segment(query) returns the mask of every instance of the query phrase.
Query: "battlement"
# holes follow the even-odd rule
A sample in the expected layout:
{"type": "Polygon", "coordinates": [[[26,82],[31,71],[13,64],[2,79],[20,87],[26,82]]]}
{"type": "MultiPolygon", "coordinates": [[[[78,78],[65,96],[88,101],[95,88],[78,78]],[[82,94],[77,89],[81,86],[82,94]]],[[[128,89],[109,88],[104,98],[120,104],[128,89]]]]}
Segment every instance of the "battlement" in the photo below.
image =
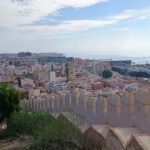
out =
{"type": "Polygon", "coordinates": [[[67,110],[72,110],[73,112],[80,113],[87,122],[91,124],[105,124],[109,123],[112,126],[130,127],[135,126],[141,130],[142,131],[148,133],[150,133],[150,127],[149,129],[150,123],[150,89],[138,89],[136,92],[132,93],[125,93],[111,94],[103,96],[92,96],[89,92],[82,90],[77,89],[71,92],[67,91],[65,92],[61,92],[55,95],[49,97],[49,99],[45,99],[45,98],[39,100],[35,99],[32,99],[23,101],[23,106],[30,110],[35,111],[50,111],[54,113],[59,113],[63,112],[67,110]]]}

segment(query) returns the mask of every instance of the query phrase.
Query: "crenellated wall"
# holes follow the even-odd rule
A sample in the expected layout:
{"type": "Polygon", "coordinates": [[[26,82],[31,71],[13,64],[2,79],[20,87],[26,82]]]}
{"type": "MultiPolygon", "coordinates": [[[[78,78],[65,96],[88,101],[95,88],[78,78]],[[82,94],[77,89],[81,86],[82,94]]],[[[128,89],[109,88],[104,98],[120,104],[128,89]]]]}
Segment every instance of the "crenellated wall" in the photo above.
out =
{"type": "Polygon", "coordinates": [[[103,124],[108,123],[112,126],[128,127],[135,126],[144,132],[149,133],[150,133],[150,90],[149,88],[147,89],[139,89],[134,93],[129,93],[113,94],[106,96],[91,96],[90,92],[89,92],[82,90],[77,89],[71,92],[67,91],[68,92],[61,92],[55,95],[49,97],[49,99],[32,99],[23,101],[23,106],[27,109],[34,111],[49,111],[55,113],[60,113],[64,111],[70,110],[74,112],[79,113],[85,120],[91,124],[103,124]]]}

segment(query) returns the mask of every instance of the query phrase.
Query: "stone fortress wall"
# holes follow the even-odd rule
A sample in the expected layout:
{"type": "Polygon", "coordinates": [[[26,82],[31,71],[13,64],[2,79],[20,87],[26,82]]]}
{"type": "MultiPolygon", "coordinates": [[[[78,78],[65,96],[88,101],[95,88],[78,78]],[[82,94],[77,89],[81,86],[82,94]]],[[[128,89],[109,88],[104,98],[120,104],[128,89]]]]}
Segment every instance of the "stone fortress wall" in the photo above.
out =
{"type": "Polygon", "coordinates": [[[49,99],[44,99],[44,98],[40,100],[35,99],[25,100],[23,102],[23,106],[27,109],[34,111],[49,111],[53,113],[59,113],[70,110],[81,115],[85,121],[86,121],[90,124],[96,124],[94,125],[103,124],[110,124],[111,126],[130,127],[136,127],[142,131],[150,134],[150,89],[148,88],[146,89],[139,89],[134,93],[126,93],[114,94],[99,96],[91,96],[89,92],[82,90],[77,89],[71,92],[67,91],[68,92],[60,92],[60,93],[50,97],[49,99]]]}

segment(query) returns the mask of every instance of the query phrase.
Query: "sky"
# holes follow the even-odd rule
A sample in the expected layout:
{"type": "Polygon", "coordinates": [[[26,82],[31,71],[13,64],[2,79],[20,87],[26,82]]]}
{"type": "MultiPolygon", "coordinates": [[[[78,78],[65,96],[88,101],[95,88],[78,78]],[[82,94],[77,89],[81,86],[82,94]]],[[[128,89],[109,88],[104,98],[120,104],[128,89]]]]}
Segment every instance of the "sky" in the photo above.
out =
{"type": "Polygon", "coordinates": [[[42,52],[54,52],[63,53],[70,56],[86,57],[91,58],[89,57],[96,58],[102,56],[137,56],[150,57],[150,0],[0,0],[0,53],[16,53],[21,51],[42,52]]]}

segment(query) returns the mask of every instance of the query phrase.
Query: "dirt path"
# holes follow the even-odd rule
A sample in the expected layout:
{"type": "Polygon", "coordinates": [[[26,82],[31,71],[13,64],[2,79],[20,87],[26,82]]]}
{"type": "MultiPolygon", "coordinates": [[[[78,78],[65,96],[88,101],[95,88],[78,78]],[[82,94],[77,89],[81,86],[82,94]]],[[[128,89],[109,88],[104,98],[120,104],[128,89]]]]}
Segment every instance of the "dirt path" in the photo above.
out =
{"type": "Polygon", "coordinates": [[[14,142],[4,143],[6,144],[1,147],[0,146],[0,150],[9,150],[20,147],[23,147],[27,144],[24,142],[12,141],[14,142]]]}

